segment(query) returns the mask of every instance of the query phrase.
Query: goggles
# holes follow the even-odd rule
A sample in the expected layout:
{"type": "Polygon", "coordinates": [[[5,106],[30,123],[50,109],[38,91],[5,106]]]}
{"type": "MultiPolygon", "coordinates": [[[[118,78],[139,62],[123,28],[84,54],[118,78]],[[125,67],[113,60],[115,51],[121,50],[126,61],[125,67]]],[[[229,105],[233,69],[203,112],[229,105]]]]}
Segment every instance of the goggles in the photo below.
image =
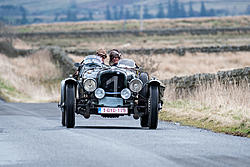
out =
{"type": "Polygon", "coordinates": [[[119,59],[121,58],[118,56],[114,56],[112,59],[118,58],[119,59]]]}
{"type": "Polygon", "coordinates": [[[101,54],[99,54],[97,55],[105,59],[106,57],[107,59],[107,55],[101,54]]]}

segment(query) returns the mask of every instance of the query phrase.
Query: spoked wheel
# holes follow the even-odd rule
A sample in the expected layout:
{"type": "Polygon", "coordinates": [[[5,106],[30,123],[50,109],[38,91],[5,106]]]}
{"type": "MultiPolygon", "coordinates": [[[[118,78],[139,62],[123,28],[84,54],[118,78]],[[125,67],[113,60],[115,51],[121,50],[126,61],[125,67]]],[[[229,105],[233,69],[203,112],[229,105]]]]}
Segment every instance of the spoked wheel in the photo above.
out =
{"type": "Polygon", "coordinates": [[[76,103],[75,92],[75,88],[73,84],[67,84],[66,87],[66,92],[65,109],[65,119],[66,127],[69,128],[74,128],[75,124],[75,113],[76,103]]]}
{"type": "Polygon", "coordinates": [[[146,83],[148,82],[149,78],[147,73],[141,73],[139,77],[139,78],[143,83],[144,86],[140,92],[139,91],[140,96],[145,97],[143,98],[147,98],[148,92],[148,87],[146,83]]]}
{"type": "Polygon", "coordinates": [[[158,108],[159,98],[159,94],[158,87],[156,86],[150,86],[150,90],[149,88],[150,94],[148,102],[148,111],[149,115],[148,120],[148,125],[150,129],[156,129],[158,124],[158,108]]]}
{"type": "MultiPolygon", "coordinates": [[[[139,97],[140,97],[138,100],[138,104],[141,106],[145,105],[146,107],[147,105],[145,103],[146,100],[144,99],[147,99],[148,95],[148,90],[147,85],[145,85],[147,83],[148,81],[148,74],[146,73],[141,73],[139,79],[140,77],[140,79],[143,83],[144,87],[143,88],[139,93],[139,97]]],[[[148,115],[144,115],[140,117],[140,123],[141,127],[148,127],[148,115]]],[[[142,112],[146,113],[147,113],[147,109],[143,109],[144,111],[142,112]]],[[[140,110],[142,111],[142,109],[140,110]]]]}

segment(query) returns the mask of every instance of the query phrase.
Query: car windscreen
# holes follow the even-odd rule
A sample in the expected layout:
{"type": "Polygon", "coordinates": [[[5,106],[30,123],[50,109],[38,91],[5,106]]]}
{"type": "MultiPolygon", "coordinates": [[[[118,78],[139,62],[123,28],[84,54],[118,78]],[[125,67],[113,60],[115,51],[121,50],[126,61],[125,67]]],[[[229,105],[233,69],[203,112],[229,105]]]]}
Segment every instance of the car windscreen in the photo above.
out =
{"type": "Polygon", "coordinates": [[[98,56],[94,55],[90,55],[86,57],[85,58],[83,62],[83,64],[88,66],[89,65],[94,65],[101,66],[102,62],[101,58],[98,56]]]}
{"type": "Polygon", "coordinates": [[[121,59],[118,63],[117,67],[126,68],[135,68],[136,67],[135,62],[131,59],[121,59]]]}

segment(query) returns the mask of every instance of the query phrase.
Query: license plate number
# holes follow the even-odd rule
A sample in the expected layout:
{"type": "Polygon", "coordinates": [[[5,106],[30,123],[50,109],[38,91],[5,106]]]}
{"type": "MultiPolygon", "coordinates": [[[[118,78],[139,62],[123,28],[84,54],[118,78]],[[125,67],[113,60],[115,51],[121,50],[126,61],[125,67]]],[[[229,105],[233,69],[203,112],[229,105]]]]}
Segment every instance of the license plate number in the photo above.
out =
{"type": "Polygon", "coordinates": [[[128,108],[117,108],[103,107],[99,107],[98,109],[98,113],[101,114],[128,114],[128,108]]]}

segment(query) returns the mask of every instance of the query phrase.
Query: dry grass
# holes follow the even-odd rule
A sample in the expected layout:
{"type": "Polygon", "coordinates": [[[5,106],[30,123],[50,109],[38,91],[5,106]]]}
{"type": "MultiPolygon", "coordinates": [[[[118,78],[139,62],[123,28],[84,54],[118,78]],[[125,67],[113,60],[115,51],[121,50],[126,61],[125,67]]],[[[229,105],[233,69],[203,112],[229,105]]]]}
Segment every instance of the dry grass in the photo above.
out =
{"type": "Polygon", "coordinates": [[[165,105],[163,110],[160,115],[161,119],[181,122],[187,125],[191,125],[223,132],[244,135],[244,136],[249,135],[250,137],[250,102],[249,104],[250,96],[250,89],[249,85],[243,83],[239,86],[234,85],[226,86],[216,82],[210,87],[202,86],[196,90],[191,93],[187,93],[186,96],[182,96],[182,98],[176,98],[176,94],[173,88],[167,88],[165,95],[165,105]]]}
{"type": "Polygon", "coordinates": [[[215,73],[221,70],[230,70],[236,68],[240,68],[250,66],[250,52],[238,52],[236,53],[214,53],[210,54],[202,53],[192,54],[188,53],[184,56],[179,56],[172,54],[154,55],[150,56],[144,55],[124,55],[123,57],[134,59],[139,66],[154,67],[156,66],[158,68],[151,74],[161,79],[167,79],[175,76],[179,76],[190,75],[198,73],[215,73]],[[141,61],[142,58],[145,61],[141,61]]]}
{"type": "Polygon", "coordinates": [[[23,41],[17,38],[15,38],[12,43],[14,48],[19,49],[23,49],[27,50],[28,49],[32,49],[31,45],[26,43],[26,42],[23,41]]]}
{"type": "MultiPolygon", "coordinates": [[[[229,17],[222,17],[202,18],[198,18],[172,19],[153,19],[144,21],[144,29],[158,29],[181,28],[203,28],[226,27],[246,27],[250,26],[250,16],[231,16],[229,17]]],[[[72,31],[81,31],[92,30],[96,31],[109,30],[123,30],[124,26],[124,21],[91,21],[87,22],[68,22],[58,23],[46,24],[42,23],[42,24],[27,25],[15,27],[17,32],[50,32],[63,31],[67,32],[72,31]]],[[[126,29],[131,30],[139,30],[140,26],[139,20],[128,20],[126,25],[126,29]]]]}
{"type": "Polygon", "coordinates": [[[75,62],[80,62],[86,57],[84,56],[79,56],[72,54],[68,54],[69,57],[75,62]]]}
{"type": "Polygon", "coordinates": [[[9,58],[4,55],[0,54],[1,59],[0,64],[0,77],[3,82],[7,85],[14,88],[18,92],[21,97],[9,96],[10,101],[25,102],[36,102],[57,101],[60,95],[59,90],[59,80],[61,77],[61,73],[51,61],[49,52],[45,50],[41,50],[30,56],[25,57],[9,58]]]}
{"type": "Polygon", "coordinates": [[[109,49],[117,48],[118,49],[129,49],[152,48],[158,48],[193,47],[213,46],[236,45],[236,46],[241,45],[248,45],[250,42],[250,33],[245,33],[237,34],[239,33],[227,34],[222,34],[218,33],[217,35],[198,35],[198,36],[187,34],[182,34],[170,36],[161,36],[157,35],[153,36],[142,35],[144,36],[123,35],[110,37],[106,36],[96,37],[89,37],[81,38],[77,37],[73,38],[65,36],[59,36],[55,38],[25,39],[29,44],[34,46],[49,45],[57,45],[64,48],[71,49],[83,49],[94,50],[97,48],[103,47],[109,49]]]}
{"type": "MultiPolygon", "coordinates": [[[[167,36],[156,35],[152,36],[142,35],[138,36],[132,35],[125,35],[92,37],[73,37],[62,35],[58,36],[55,38],[28,38],[24,40],[34,47],[37,47],[45,45],[55,45],[69,49],[82,49],[95,50],[98,48],[105,48],[109,50],[114,48],[121,49],[157,48],[176,47],[218,46],[227,45],[248,45],[250,42],[250,33],[243,33],[233,32],[231,33],[221,33],[210,35],[200,35],[182,34],[167,36]]],[[[226,17],[204,18],[169,19],[159,19],[145,20],[144,25],[145,29],[157,29],[155,30],[174,28],[202,28],[225,27],[250,27],[250,16],[236,16],[234,17],[226,17]]],[[[92,21],[90,22],[71,22],[47,24],[38,24],[15,27],[17,32],[61,32],[82,31],[89,30],[87,31],[119,30],[123,30],[123,21],[92,21]]],[[[138,30],[140,25],[138,20],[129,20],[127,23],[127,29],[132,30],[138,30]]]]}
{"type": "MultiPolygon", "coordinates": [[[[175,76],[179,76],[190,75],[198,73],[215,73],[219,71],[228,70],[250,66],[250,52],[240,52],[232,53],[213,53],[209,54],[203,53],[192,54],[188,53],[184,56],[178,56],[174,54],[152,55],[123,55],[122,58],[127,58],[135,60],[138,66],[142,67],[148,72],[152,75],[162,80],[165,79],[171,78],[175,76]]],[[[76,62],[81,62],[84,58],[84,56],[78,56],[70,54],[69,56],[76,62]]],[[[105,61],[106,64],[108,64],[108,57],[105,61]]]]}

